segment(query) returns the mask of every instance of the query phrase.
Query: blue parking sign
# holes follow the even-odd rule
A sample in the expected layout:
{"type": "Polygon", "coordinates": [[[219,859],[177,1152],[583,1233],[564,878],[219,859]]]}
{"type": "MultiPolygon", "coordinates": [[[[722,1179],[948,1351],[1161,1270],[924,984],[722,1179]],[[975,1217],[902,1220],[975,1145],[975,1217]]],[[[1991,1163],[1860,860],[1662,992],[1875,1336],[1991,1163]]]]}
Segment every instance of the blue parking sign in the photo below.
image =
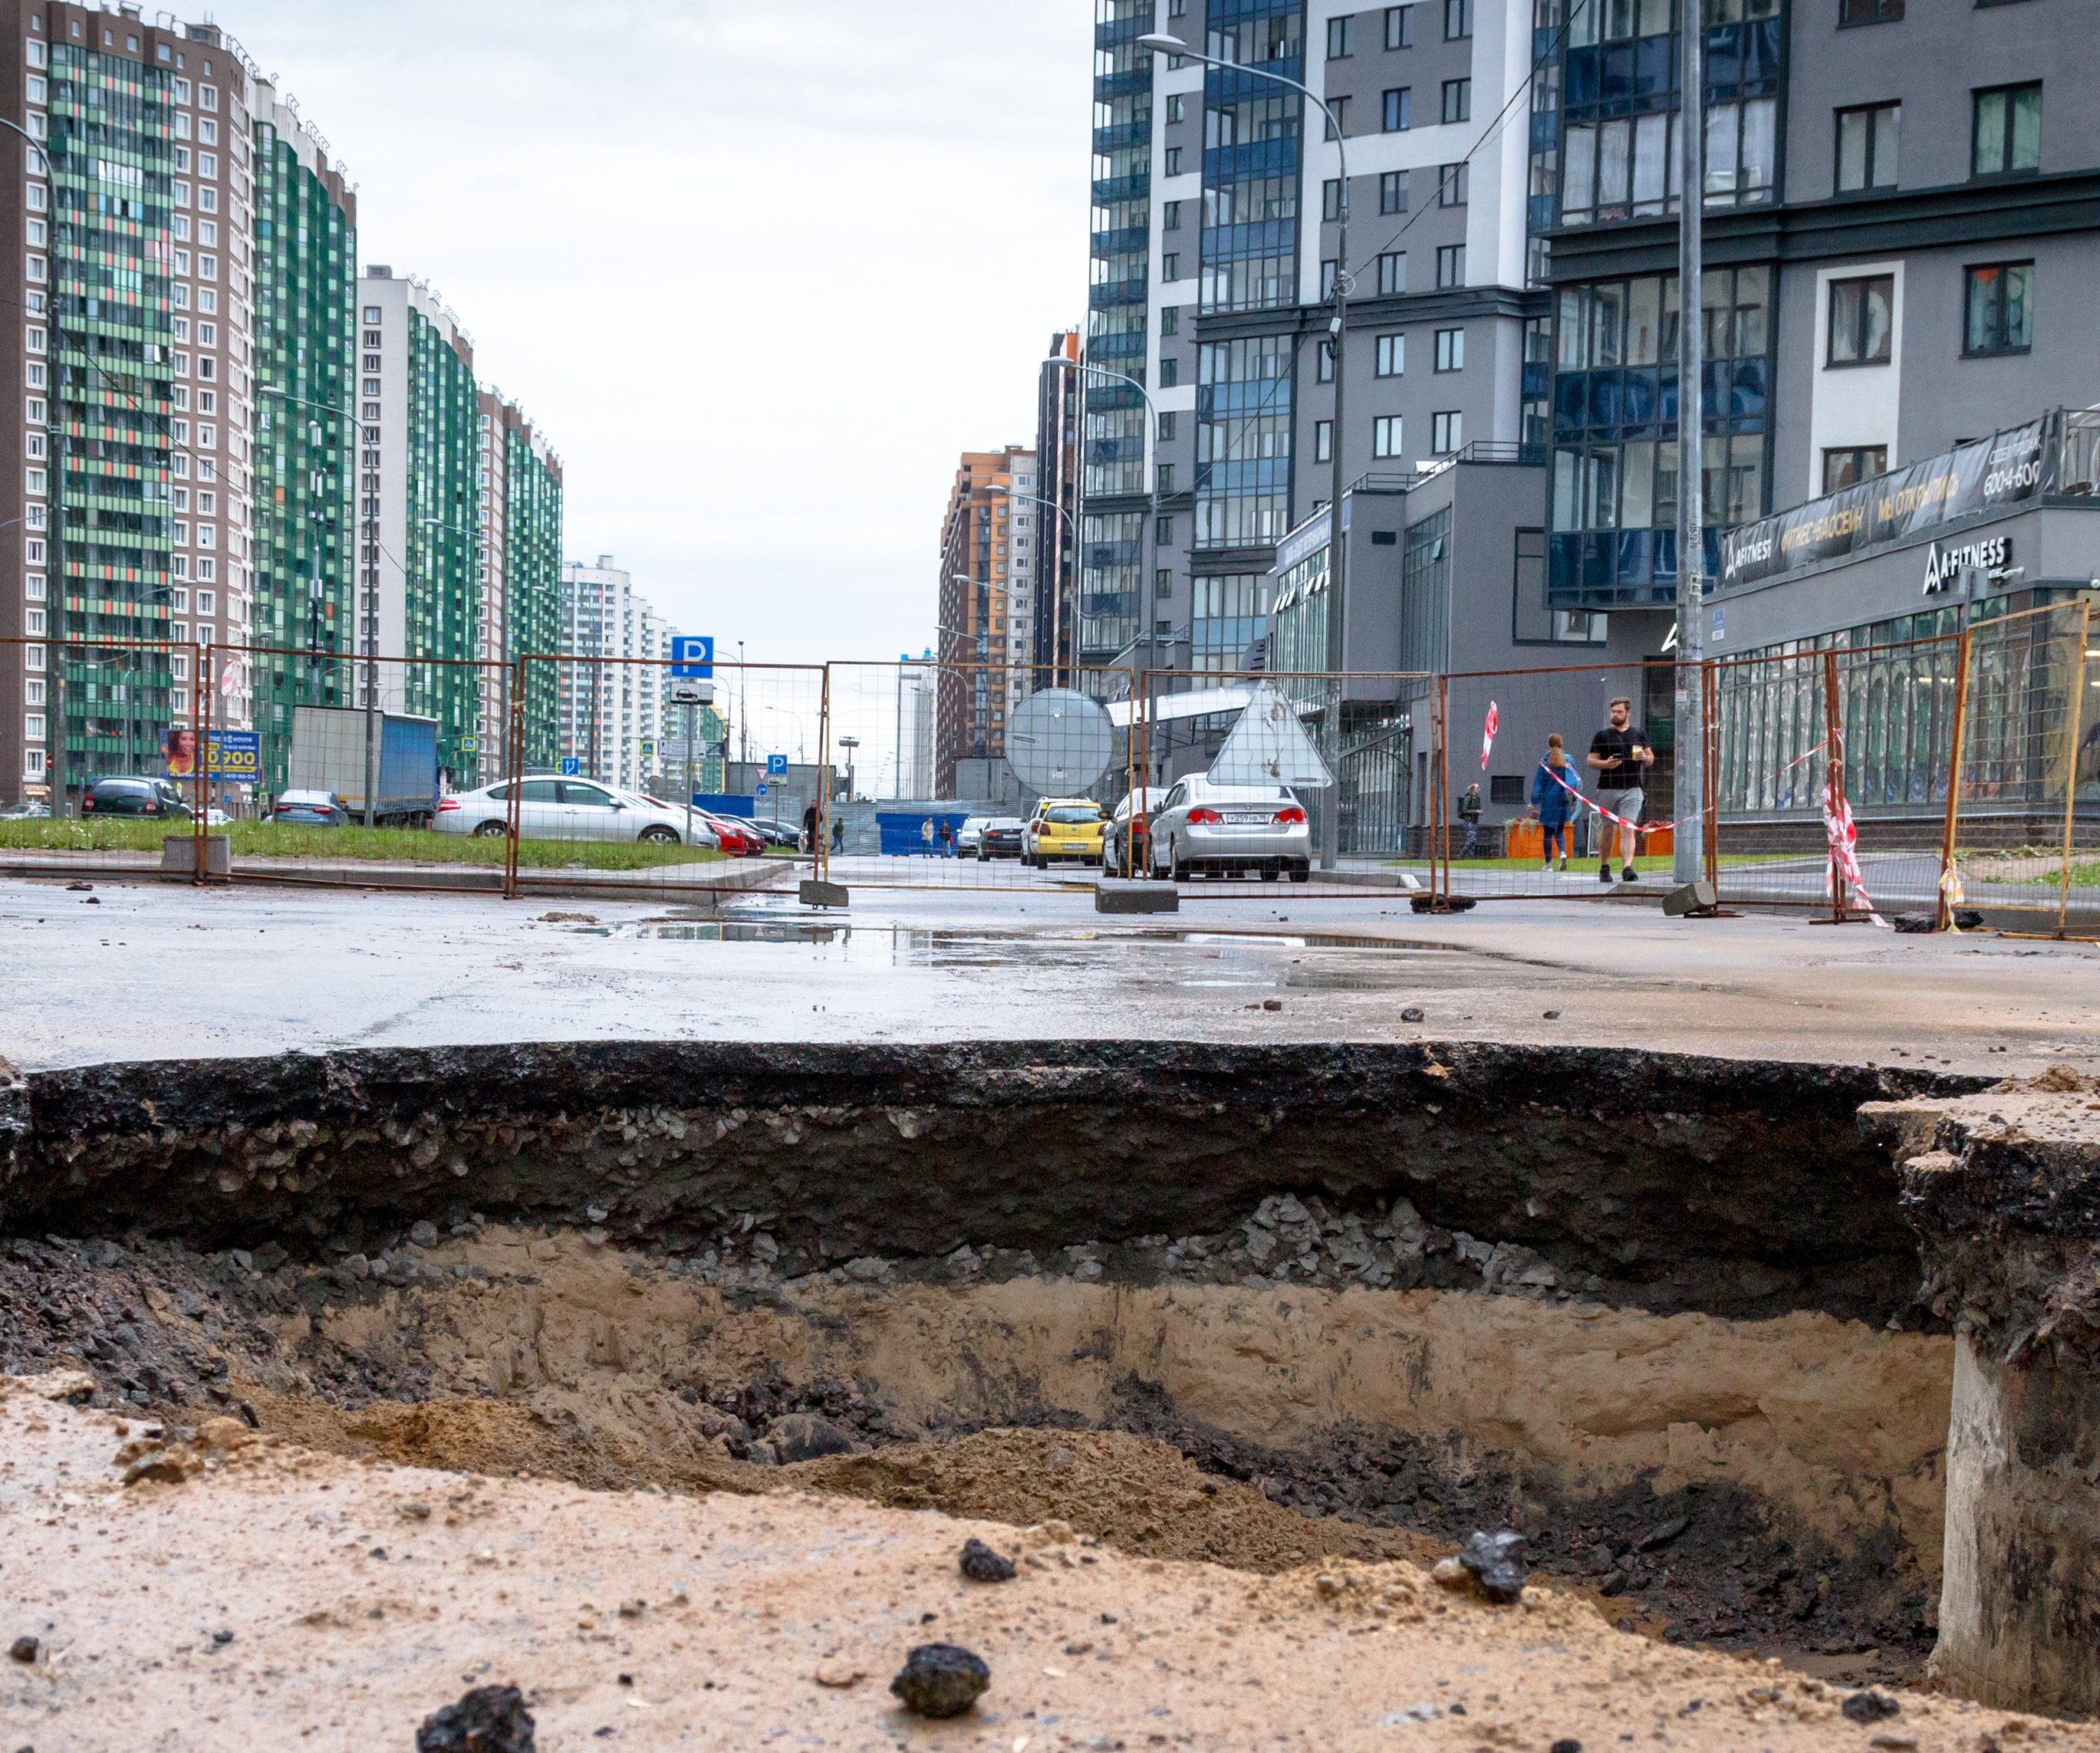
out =
{"type": "Polygon", "coordinates": [[[769,776],[786,776],[789,769],[788,757],[783,754],[768,755],[766,769],[769,776]]]}
{"type": "Polygon", "coordinates": [[[578,776],[580,772],[580,758],[571,756],[561,758],[559,763],[559,773],[564,776],[578,776]]]}
{"type": "Polygon", "coordinates": [[[714,642],[713,636],[673,635],[671,643],[671,677],[680,679],[705,679],[712,678],[714,642]]]}

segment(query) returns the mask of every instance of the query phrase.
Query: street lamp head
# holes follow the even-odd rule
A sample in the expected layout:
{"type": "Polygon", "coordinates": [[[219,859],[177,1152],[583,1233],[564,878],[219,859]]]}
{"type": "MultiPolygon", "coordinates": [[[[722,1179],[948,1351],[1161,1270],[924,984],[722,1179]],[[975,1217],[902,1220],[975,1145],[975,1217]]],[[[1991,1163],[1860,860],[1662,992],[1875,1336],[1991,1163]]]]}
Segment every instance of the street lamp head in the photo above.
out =
{"type": "Polygon", "coordinates": [[[1166,33],[1154,32],[1141,35],[1137,40],[1137,46],[1155,52],[1172,55],[1185,55],[1188,53],[1188,44],[1182,39],[1166,33]]]}

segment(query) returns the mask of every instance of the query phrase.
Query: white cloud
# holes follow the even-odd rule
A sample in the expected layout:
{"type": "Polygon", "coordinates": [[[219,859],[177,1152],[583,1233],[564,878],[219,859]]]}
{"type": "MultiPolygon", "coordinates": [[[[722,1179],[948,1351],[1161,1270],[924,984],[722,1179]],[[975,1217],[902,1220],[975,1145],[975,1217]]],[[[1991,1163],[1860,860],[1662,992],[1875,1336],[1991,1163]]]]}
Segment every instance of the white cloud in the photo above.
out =
{"type": "Polygon", "coordinates": [[[787,661],[915,650],[932,635],[939,522],[958,451],[1034,440],[1035,367],[1052,333],[1084,311],[1092,9],[1081,0],[919,0],[883,8],[840,0],[236,0],[219,18],[331,142],[358,185],[361,256],[431,280],[474,337],[478,372],[523,403],[564,458],[569,555],[613,552],[673,623],[787,661]]]}

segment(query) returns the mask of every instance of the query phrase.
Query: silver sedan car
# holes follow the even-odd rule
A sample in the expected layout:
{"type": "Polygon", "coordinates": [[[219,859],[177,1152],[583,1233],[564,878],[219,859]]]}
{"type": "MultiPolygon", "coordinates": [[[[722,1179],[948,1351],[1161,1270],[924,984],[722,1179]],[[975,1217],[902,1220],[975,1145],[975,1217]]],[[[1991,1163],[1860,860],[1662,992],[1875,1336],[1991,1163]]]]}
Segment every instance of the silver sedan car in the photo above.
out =
{"type": "Polygon", "coordinates": [[[1153,875],[1185,879],[1199,872],[1221,876],[1246,872],[1273,881],[1287,872],[1294,883],[1309,880],[1312,849],[1307,812],[1290,788],[1278,784],[1213,784],[1204,776],[1193,775],[1171,787],[1151,818],[1150,856],[1153,875]]]}

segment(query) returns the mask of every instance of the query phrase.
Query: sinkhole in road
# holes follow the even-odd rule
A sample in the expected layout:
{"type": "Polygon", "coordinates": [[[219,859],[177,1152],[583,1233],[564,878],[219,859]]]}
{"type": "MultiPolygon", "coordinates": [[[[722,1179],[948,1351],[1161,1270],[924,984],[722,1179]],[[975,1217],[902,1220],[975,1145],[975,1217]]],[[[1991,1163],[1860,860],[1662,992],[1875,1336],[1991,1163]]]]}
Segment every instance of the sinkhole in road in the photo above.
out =
{"type": "Polygon", "coordinates": [[[1431,1557],[1477,1527],[1518,1527],[1546,1574],[1654,1636],[1767,1652],[1848,1680],[1906,1678],[1929,1650],[1938,1586],[1952,1340],[1917,1303],[1917,1262],[1887,1157],[1854,1123],[1861,1102],[1969,1084],[1916,1073],[1475,1043],[1249,1048],[1099,1042],[873,1048],[613,1043],[367,1052],[51,1071],[13,1085],[0,1120],[0,1365],[80,1364],[109,1399],[180,1418],[231,1409],[308,1443],[444,1468],[560,1475],[602,1489],[818,1490],[1026,1522],[1057,1516],[1138,1552],[1270,1570],[1335,1555],[1431,1557]]]}

